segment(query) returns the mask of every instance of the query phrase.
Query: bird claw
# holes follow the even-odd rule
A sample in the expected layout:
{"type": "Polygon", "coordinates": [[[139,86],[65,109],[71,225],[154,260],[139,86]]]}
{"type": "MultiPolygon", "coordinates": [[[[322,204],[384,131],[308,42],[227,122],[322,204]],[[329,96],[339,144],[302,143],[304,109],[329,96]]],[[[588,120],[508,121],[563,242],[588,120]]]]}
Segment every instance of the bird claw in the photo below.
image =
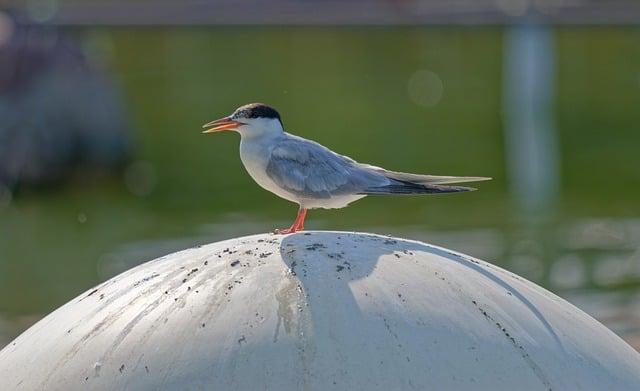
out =
{"type": "Polygon", "coordinates": [[[272,232],[275,234],[279,234],[283,235],[297,232],[293,229],[291,228],[287,228],[285,229],[276,229],[272,232]]]}
{"type": "Polygon", "coordinates": [[[302,227],[289,227],[291,228],[281,229],[276,229],[272,232],[275,234],[280,234],[282,235],[295,233],[301,231],[305,229],[302,227]]]}
{"type": "Polygon", "coordinates": [[[289,234],[304,230],[304,220],[306,215],[307,209],[300,209],[295,221],[289,228],[283,229],[275,229],[273,234],[289,234]]]}

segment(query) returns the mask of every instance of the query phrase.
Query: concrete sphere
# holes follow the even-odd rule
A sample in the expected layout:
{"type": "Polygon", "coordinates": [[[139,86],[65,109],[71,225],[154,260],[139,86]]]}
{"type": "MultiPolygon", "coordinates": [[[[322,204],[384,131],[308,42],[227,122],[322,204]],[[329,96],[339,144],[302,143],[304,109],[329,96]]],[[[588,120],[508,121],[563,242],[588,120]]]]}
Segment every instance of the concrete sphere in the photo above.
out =
{"type": "Polygon", "coordinates": [[[229,240],[171,254],[135,267],[86,292],[39,321],[0,352],[0,390],[402,390],[407,389],[472,390],[625,390],[640,389],[640,355],[607,328],[564,300],[530,282],[496,266],[452,251],[418,242],[369,234],[334,232],[307,232],[283,236],[265,234],[229,240]]]}

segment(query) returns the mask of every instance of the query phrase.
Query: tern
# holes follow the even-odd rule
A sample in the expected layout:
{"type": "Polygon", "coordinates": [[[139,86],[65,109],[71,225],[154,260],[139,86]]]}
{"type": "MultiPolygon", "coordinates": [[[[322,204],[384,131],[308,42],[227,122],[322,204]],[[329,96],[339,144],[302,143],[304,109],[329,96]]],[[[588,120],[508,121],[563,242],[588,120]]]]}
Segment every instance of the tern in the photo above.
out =
{"type": "Polygon", "coordinates": [[[236,131],[241,135],[240,150],[240,158],[249,175],[263,188],[285,199],[298,204],[299,208],[297,216],[290,228],[274,231],[281,234],[293,233],[304,229],[304,222],[308,210],[320,208],[329,209],[342,208],[355,201],[370,195],[405,195],[461,192],[475,190],[474,188],[446,185],[453,183],[481,181],[491,179],[486,177],[467,177],[424,175],[391,171],[376,166],[359,163],[349,157],[336,153],[316,142],[285,132],[280,114],[272,107],[259,103],[252,103],[240,107],[228,116],[205,124],[203,134],[226,131],[236,131]]]}

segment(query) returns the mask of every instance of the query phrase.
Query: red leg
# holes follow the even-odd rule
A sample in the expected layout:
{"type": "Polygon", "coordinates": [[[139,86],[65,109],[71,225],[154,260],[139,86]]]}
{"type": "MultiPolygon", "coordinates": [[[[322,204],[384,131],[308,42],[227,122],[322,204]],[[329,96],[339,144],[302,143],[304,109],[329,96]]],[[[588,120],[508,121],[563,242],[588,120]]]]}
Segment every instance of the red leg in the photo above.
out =
{"type": "Polygon", "coordinates": [[[304,222],[306,217],[307,211],[307,209],[300,208],[297,218],[296,219],[297,226],[296,227],[296,231],[299,231],[304,230],[304,222]]]}
{"type": "Polygon", "coordinates": [[[300,208],[300,209],[296,218],[294,222],[290,228],[286,229],[277,229],[276,228],[275,233],[280,234],[285,234],[294,233],[298,231],[304,230],[304,221],[306,216],[307,210],[308,209],[300,208]]]}

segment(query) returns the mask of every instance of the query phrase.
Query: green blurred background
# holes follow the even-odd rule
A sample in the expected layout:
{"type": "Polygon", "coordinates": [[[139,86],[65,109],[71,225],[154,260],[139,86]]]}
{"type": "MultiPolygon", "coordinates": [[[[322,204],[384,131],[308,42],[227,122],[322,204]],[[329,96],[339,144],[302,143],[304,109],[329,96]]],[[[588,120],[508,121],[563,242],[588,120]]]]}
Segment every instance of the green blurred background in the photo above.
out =
{"type": "Polygon", "coordinates": [[[286,130],[314,140],[356,159],[395,170],[446,175],[493,176],[493,181],[478,184],[479,192],[431,197],[366,198],[343,210],[311,211],[306,229],[358,230],[397,235],[432,242],[482,258],[525,276],[565,297],[605,323],[635,346],[640,347],[640,129],[640,30],[633,27],[553,27],[554,97],[552,109],[559,161],[557,194],[545,210],[531,214],[518,209],[518,196],[511,190],[504,130],[506,26],[419,27],[267,27],[225,26],[177,27],[62,27],[80,43],[92,62],[100,64],[121,91],[135,143],[133,158],[116,174],[92,173],[77,169],[69,180],[54,186],[24,188],[0,197],[0,347],[42,316],[92,286],[136,264],[190,245],[272,230],[291,223],[297,207],[259,188],[245,172],[238,157],[238,134],[201,135],[201,124],[232,112],[239,105],[256,101],[268,103],[280,110],[286,130]],[[415,82],[430,90],[424,95],[416,91],[415,82]]]}

